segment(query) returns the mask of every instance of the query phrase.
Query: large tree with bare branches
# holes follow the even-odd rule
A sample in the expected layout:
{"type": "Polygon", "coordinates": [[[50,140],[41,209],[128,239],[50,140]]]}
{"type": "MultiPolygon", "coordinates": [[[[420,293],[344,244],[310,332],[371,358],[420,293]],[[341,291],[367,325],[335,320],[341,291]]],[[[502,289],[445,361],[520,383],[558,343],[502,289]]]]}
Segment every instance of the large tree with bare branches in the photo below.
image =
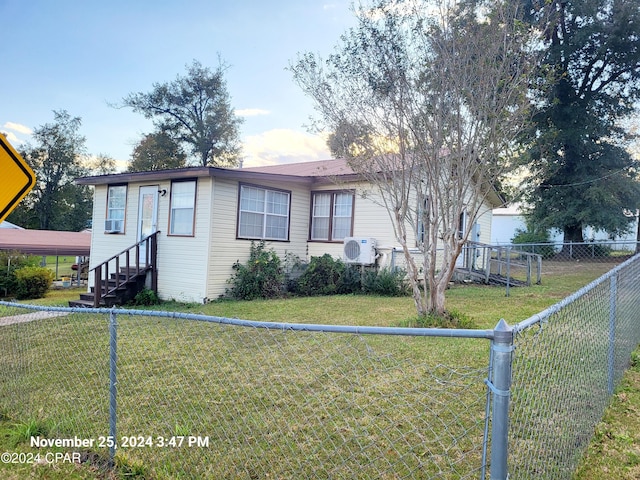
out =
{"type": "Polygon", "coordinates": [[[391,217],[397,241],[402,245],[418,314],[445,314],[445,292],[454,272],[456,262],[487,197],[495,194],[494,186],[509,164],[509,152],[527,117],[527,78],[530,62],[530,34],[511,2],[493,1],[413,0],[378,0],[353,11],[358,17],[358,25],[344,34],[333,55],[324,60],[313,54],[303,54],[290,66],[296,81],[314,101],[319,114],[318,127],[333,132],[330,142],[332,150],[347,156],[352,167],[374,184],[391,217]],[[417,261],[411,252],[417,247],[421,253],[417,261]]]}

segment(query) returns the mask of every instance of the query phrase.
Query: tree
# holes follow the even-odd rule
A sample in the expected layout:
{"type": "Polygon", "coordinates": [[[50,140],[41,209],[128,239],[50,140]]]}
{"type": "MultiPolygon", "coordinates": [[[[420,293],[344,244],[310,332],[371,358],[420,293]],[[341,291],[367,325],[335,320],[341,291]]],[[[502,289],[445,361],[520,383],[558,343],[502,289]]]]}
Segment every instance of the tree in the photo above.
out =
{"type": "Polygon", "coordinates": [[[212,166],[236,165],[240,154],[239,137],[239,128],[241,121],[235,114],[230,104],[230,100],[223,74],[226,68],[222,63],[214,72],[194,60],[185,77],[177,76],[175,81],[168,83],[155,83],[150,93],[132,93],[123,99],[123,105],[143,114],[147,118],[154,119],[156,127],[162,131],[170,132],[174,138],[188,146],[191,153],[201,166],[214,165],[212,166]]]}
{"type": "Polygon", "coordinates": [[[91,217],[92,209],[91,195],[87,187],[74,185],[75,178],[88,174],[88,170],[84,163],[85,157],[85,138],[79,134],[82,119],[71,116],[66,110],[54,111],[54,122],[45,124],[35,129],[33,135],[34,145],[28,144],[21,150],[21,155],[34,171],[36,178],[36,184],[31,192],[17,209],[10,215],[9,220],[26,227],[53,230],[79,230],[86,227],[91,217]]]}
{"type": "Polygon", "coordinates": [[[583,242],[583,227],[588,225],[614,235],[624,233],[630,227],[630,219],[623,214],[624,210],[635,210],[640,202],[640,187],[636,179],[639,163],[630,156],[626,147],[631,135],[620,126],[620,120],[634,111],[634,104],[640,97],[640,3],[636,0],[551,0],[527,2],[532,4],[530,22],[544,33],[544,56],[532,82],[535,108],[534,121],[524,143],[527,154],[524,159],[529,171],[527,202],[531,207],[529,215],[536,224],[545,228],[557,228],[564,231],[564,242],[583,242]]]}
{"type": "Polygon", "coordinates": [[[101,153],[96,156],[89,159],[88,163],[88,167],[92,175],[103,175],[115,173],[117,169],[116,166],[116,160],[112,157],[107,154],[101,153]]]}
{"type": "Polygon", "coordinates": [[[182,168],[186,166],[186,155],[178,142],[175,141],[167,132],[159,131],[144,136],[134,148],[128,168],[128,171],[132,172],[182,168]]]}
{"type": "Polygon", "coordinates": [[[434,2],[423,1],[405,2],[378,0],[359,10],[358,26],[343,35],[335,53],[324,61],[313,54],[303,54],[291,67],[295,80],[313,100],[320,115],[319,126],[333,132],[331,149],[346,155],[352,168],[372,182],[393,223],[395,236],[403,249],[418,315],[445,313],[445,291],[454,272],[456,261],[476,222],[484,200],[494,193],[494,182],[508,166],[508,152],[526,119],[528,58],[524,48],[530,35],[507,2],[434,2]],[[419,265],[412,256],[411,249],[417,246],[422,254],[419,265]]]}

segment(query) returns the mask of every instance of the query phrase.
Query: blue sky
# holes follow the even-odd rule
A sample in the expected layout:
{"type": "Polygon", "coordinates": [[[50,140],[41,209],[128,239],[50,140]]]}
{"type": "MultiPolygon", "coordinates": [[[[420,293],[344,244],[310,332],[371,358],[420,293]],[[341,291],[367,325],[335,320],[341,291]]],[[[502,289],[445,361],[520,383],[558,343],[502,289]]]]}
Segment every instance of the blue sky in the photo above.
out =
{"type": "Polygon", "coordinates": [[[305,126],[314,114],[311,102],[294,83],[286,67],[299,53],[310,51],[325,56],[332,51],[342,33],[356,22],[348,0],[102,0],[0,0],[0,36],[2,71],[0,78],[0,131],[7,133],[12,144],[17,147],[29,139],[29,130],[53,121],[53,110],[64,110],[82,119],[81,134],[85,136],[87,149],[93,155],[103,153],[115,158],[123,166],[142,135],[153,130],[151,122],[129,110],[110,107],[131,92],[149,92],[153,83],[171,81],[185,72],[194,59],[213,69],[218,65],[218,55],[231,66],[225,76],[233,107],[246,119],[241,128],[245,166],[323,159],[330,157],[323,138],[309,134],[305,126]]]}

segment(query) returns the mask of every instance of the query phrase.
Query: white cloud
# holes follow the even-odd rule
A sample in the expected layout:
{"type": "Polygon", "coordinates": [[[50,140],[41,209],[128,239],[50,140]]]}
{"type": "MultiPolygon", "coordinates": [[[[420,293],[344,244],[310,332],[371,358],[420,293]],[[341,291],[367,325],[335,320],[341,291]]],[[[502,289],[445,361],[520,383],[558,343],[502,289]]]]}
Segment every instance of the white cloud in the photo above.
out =
{"type": "Polygon", "coordinates": [[[260,134],[245,137],[243,141],[243,166],[248,167],[301,162],[330,159],[331,155],[327,146],[325,137],[287,129],[273,129],[260,134]]]}
{"type": "Polygon", "coordinates": [[[14,133],[10,132],[4,132],[7,139],[12,145],[15,145],[23,143],[23,141],[18,138],[14,133]]]}
{"type": "Polygon", "coordinates": [[[252,109],[239,109],[235,110],[235,114],[239,116],[249,117],[265,115],[269,115],[271,112],[267,110],[254,108],[252,109]]]}
{"type": "Polygon", "coordinates": [[[12,122],[7,122],[3,125],[3,129],[4,128],[15,131],[16,132],[24,134],[31,135],[33,132],[30,128],[23,125],[12,122]]]}

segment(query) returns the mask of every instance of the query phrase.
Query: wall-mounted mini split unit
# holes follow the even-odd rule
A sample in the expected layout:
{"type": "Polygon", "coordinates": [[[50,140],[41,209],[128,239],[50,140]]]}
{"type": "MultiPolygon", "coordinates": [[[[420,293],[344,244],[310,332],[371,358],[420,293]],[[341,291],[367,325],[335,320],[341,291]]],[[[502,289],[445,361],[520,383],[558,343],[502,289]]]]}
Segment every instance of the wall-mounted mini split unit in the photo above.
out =
{"type": "Polygon", "coordinates": [[[124,221],[120,219],[121,220],[110,219],[112,220],[105,220],[105,233],[122,233],[124,230],[124,221]]]}
{"type": "Polygon", "coordinates": [[[364,265],[370,265],[375,263],[376,254],[375,250],[376,242],[374,238],[366,237],[347,237],[344,239],[343,258],[346,263],[364,265]]]}

